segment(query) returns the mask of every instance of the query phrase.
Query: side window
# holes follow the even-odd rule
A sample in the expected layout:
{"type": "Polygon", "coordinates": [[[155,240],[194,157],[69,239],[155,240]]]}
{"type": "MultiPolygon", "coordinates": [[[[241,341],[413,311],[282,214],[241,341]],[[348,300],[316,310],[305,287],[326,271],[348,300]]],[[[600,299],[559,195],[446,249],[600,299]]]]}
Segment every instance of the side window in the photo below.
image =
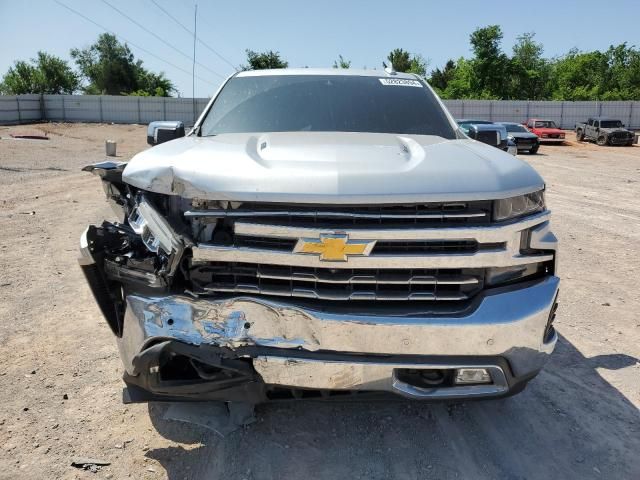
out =
{"type": "Polygon", "coordinates": [[[529,120],[527,124],[528,129],[529,128],[533,128],[533,121],[529,120]]]}
{"type": "Polygon", "coordinates": [[[594,120],[593,122],[593,126],[596,128],[600,127],[599,126],[599,122],[598,120],[594,120]]]}
{"type": "Polygon", "coordinates": [[[593,119],[590,118],[587,123],[589,126],[593,126],[593,119]]]}

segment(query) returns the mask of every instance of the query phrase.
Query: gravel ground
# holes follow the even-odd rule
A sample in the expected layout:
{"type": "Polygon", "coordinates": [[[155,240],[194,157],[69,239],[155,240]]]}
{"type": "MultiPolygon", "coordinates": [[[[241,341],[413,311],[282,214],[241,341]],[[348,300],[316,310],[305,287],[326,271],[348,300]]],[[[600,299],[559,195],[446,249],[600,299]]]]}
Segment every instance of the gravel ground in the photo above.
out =
{"type": "Polygon", "coordinates": [[[97,179],[79,170],[85,164],[104,160],[104,139],[116,140],[123,160],[145,147],[145,126],[48,124],[30,126],[49,132],[49,141],[11,139],[7,134],[27,127],[0,127],[0,405],[0,479],[44,478],[229,479],[314,478],[633,479],[640,479],[640,318],[640,294],[636,284],[640,263],[640,148],[600,148],[590,144],[543,146],[537,156],[521,155],[544,175],[548,186],[548,203],[554,212],[554,229],[561,241],[560,274],[563,280],[557,326],[561,339],[549,365],[522,394],[508,399],[457,404],[383,403],[335,404],[308,403],[268,405],[257,408],[257,423],[221,438],[197,426],[163,420],[161,406],[121,404],[121,367],[114,340],[99,313],[76,262],[78,237],[87,224],[112,217],[97,179]],[[102,459],[111,463],[94,473],[71,467],[72,458],[80,456],[102,459]]]}

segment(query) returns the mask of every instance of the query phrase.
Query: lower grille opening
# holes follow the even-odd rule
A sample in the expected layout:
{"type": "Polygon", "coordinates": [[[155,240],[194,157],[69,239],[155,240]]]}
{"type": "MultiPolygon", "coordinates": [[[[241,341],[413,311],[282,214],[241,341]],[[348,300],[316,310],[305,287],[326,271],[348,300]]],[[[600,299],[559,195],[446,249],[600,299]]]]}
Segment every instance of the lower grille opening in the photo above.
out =
{"type": "Polygon", "coordinates": [[[224,384],[245,378],[246,376],[234,369],[221,367],[204,363],[194,358],[184,355],[170,353],[162,356],[158,368],[159,379],[164,382],[209,382],[219,384],[224,384]]]}

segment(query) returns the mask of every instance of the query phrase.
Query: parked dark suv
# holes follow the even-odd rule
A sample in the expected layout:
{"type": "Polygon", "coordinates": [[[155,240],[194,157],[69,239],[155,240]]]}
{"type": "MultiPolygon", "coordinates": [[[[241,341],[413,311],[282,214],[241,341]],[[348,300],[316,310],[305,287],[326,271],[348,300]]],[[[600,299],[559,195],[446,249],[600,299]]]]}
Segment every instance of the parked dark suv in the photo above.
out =
{"type": "Polygon", "coordinates": [[[525,151],[531,154],[537,154],[540,145],[539,141],[539,137],[535,134],[531,132],[524,126],[518,123],[512,122],[496,122],[499,124],[505,126],[509,138],[516,144],[518,152],[525,151]]]}
{"type": "Polygon", "coordinates": [[[503,150],[513,155],[517,155],[517,148],[515,142],[509,139],[506,128],[502,125],[485,120],[465,119],[456,120],[456,121],[465,134],[471,138],[503,150]]]}

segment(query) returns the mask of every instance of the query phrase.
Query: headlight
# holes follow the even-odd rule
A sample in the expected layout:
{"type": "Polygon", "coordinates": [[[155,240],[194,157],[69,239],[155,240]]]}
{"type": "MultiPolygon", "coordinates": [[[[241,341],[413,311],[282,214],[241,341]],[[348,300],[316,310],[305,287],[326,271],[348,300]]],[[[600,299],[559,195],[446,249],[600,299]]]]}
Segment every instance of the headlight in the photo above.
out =
{"type": "Polygon", "coordinates": [[[495,221],[500,221],[508,219],[515,218],[543,211],[545,210],[544,189],[530,194],[494,201],[494,208],[493,217],[495,221]]]}
{"type": "Polygon", "coordinates": [[[173,253],[182,251],[182,242],[178,236],[168,223],[143,196],[141,196],[128,218],[129,223],[134,232],[140,235],[141,239],[144,244],[151,252],[156,253],[160,250],[164,251],[168,256],[173,253]]]}

